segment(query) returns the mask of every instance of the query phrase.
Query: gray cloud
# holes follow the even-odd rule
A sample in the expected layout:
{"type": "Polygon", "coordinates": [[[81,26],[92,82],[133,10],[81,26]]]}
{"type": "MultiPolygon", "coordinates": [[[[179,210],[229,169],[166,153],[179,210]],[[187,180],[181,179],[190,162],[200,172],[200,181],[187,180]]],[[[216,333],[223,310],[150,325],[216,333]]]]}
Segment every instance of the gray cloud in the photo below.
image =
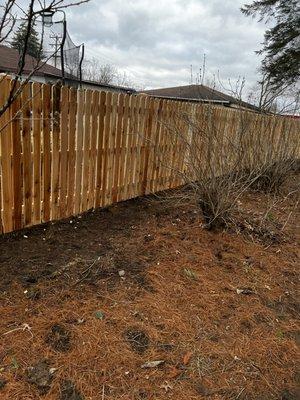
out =
{"type": "Polygon", "coordinates": [[[264,26],[241,14],[240,7],[246,0],[125,0],[92,0],[89,4],[67,10],[67,16],[69,31],[74,40],[78,42],[85,42],[88,57],[94,57],[105,63],[109,62],[128,73],[134,81],[147,87],[159,87],[172,85],[187,84],[190,78],[189,73],[190,65],[193,64],[195,71],[201,66],[204,52],[207,60],[207,75],[211,76],[219,71],[224,80],[230,79],[235,80],[240,76],[245,76],[250,87],[257,79],[257,70],[260,60],[254,52],[259,48],[263,38],[264,26]]]}

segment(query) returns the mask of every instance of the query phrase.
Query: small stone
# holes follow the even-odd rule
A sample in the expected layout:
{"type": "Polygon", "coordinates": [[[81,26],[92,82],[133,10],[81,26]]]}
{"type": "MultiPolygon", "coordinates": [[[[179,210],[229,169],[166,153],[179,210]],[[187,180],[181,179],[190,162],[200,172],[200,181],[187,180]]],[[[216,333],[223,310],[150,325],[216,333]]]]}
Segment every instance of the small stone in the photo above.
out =
{"type": "Polygon", "coordinates": [[[125,271],[123,270],[119,270],[118,273],[120,277],[124,277],[125,275],[125,271]]]}

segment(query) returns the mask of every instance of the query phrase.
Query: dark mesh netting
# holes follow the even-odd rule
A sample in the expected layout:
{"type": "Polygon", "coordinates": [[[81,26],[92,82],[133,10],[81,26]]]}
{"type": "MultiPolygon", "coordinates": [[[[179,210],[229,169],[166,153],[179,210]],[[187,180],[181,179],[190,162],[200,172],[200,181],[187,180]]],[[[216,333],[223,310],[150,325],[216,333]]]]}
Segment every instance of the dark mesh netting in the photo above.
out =
{"type": "MultiPolygon", "coordinates": [[[[38,42],[41,47],[42,61],[54,66],[64,72],[66,78],[71,75],[79,79],[81,76],[81,63],[83,55],[83,45],[76,45],[72,40],[64,22],[62,21],[53,22],[50,27],[43,25],[42,20],[39,19],[34,22],[34,28],[38,35],[38,42]],[[63,45],[63,55],[61,51],[63,45]]],[[[14,35],[22,23],[24,23],[23,19],[17,20],[12,33],[3,44],[11,45],[14,35]]]]}
{"type": "Polygon", "coordinates": [[[78,78],[80,77],[80,64],[82,53],[82,45],[77,46],[72,40],[66,28],[65,33],[65,39],[64,36],[64,22],[55,22],[50,28],[44,27],[43,52],[48,59],[50,56],[50,63],[60,69],[63,62],[65,73],[72,75],[78,78]],[[64,40],[63,49],[63,61],[61,58],[61,48],[63,40],[64,40]]]}

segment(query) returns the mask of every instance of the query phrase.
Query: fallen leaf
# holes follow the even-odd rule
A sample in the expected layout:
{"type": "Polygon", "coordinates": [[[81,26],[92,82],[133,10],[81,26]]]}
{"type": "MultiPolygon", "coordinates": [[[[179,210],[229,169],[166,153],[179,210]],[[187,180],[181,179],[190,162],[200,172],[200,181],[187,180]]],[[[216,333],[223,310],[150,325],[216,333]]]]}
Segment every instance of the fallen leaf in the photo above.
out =
{"type": "Polygon", "coordinates": [[[183,358],[183,365],[187,365],[190,361],[193,353],[189,351],[189,352],[186,353],[183,358]]]}
{"type": "Polygon", "coordinates": [[[162,360],[157,360],[155,361],[150,361],[145,363],[140,367],[143,368],[154,368],[164,363],[166,361],[162,360]]]}
{"type": "Polygon", "coordinates": [[[175,378],[182,374],[182,370],[181,370],[174,366],[172,366],[168,375],[168,377],[172,379],[173,378],[175,378]]]}

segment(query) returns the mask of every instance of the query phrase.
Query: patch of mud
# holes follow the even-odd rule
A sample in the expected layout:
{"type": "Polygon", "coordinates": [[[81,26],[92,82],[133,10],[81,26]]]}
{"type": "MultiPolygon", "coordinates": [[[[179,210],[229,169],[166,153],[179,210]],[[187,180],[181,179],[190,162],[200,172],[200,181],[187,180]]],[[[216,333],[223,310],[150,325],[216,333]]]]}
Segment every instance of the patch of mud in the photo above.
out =
{"type": "Polygon", "coordinates": [[[129,343],[133,351],[139,354],[142,354],[148,349],[150,340],[149,339],[148,334],[143,331],[136,328],[130,328],[125,331],[124,336],[125,340],[129,343]]]}
{"type": "Polygon", "coordinates": [[[167,352],[170,352],[174,350],[175,349],[175,345],[170,343],[164,343],[158,342],[156,345],[157,349],[167,352]]]}
{"type": "Polygon", "coordinates": [[[0,390],[1,390],[6,386],[7,382],[5,379],[1,378],[0,379],[0,390]]]}
{"type": "Polygon", "coordinates": [[[230,228],[234,232],[243,234],[244,236],[263,244],[263,245],[274,246],[288,242],[288,238],[282,230],[282,225],[275,221],[262,220],[261,217],[255,215],[255,213],[250,215],[247,213],[242,213],[230,228]]]}
{"type": "Polygon", "coordinates": [[[280,400],[298,400],[300,395],[300,389],[296,391],[298,392],[297,393],[293,392],[291,392],[288,390],[284,390],[281,395],[280,400]]]}
{"type": "Polygon", "coordinates": [[[278,318],[283,319],[287,318],[288,317],[297,318],[299,317],[300,309],[300,303],[295,300],[296,299],[290,298],[286,298],[288,299],[269,301],[268,299],[264,302],[267,307],[275,311],[277,315],[278,318]]]}
{"type": "Polygon", "coordinates": [[[24,293],[26,294],[26,298],[32,300],[39,300],[41,297],[41,290],[39,288],[33,287],[28,288],[30,289],[26,289],[26,291],[24,293]]]}
{"type": "Polygon", "coordinates": [[[27,381],[31,384],[35,386],[41,394],[45,394],[49,391],[53,377],[53,374],[51,374],[48,361],[47,360],[43,360],[38,362],[27,370],[27,381]]]}
{"type": "Polygon", "coordinates": [[[46,343],[51,346],[54,350],[61,352],[66,352],[70,350],[71,348],[71,333],[67,328],[60,324],[54,324],[50,329],[46,337],[46,343]]]}
{"type": "Polygon", "coordinates": [[[145,400],[150,398],[150,395],[146,389],[138,389],[134,396],[134,400],[145,400]]]}
{"type": "Polygon", "coordinates": [[[137,260],[132,260],[122,259],[118,257],[115,262],[115,264],[118,270],[124,270],[126,275],[133,283],[146,290],[153,293],[154,289],[146,275],[146,267],[141,261],[137,260]]]}
{"type": "Polygon", "coordinates": [[[84,398],[83,396],[78,390],[73,382],[69,380],[66,380],[62,382],[60,388],[61,395],[60,396],[60,400],[84,400],[84,398]]]}

